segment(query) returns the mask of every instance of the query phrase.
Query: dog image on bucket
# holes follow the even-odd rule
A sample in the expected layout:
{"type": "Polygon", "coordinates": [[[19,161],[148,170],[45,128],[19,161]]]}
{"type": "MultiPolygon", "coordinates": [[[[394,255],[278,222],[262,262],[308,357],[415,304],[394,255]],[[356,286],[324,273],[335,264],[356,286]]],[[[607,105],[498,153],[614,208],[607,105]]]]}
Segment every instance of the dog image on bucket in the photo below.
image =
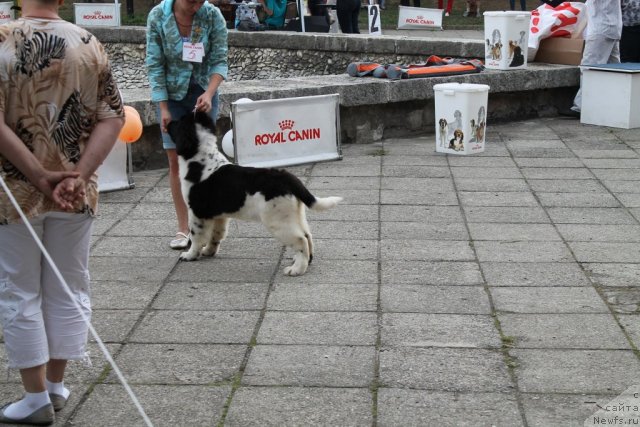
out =
{"type": "Polygon", "coordinates": [[[472,133],[469,139],[469,143],[476,143],[483,144],[484,142],[485,127],[486,127],[485,115],[486,115],[484,106],[481,106],[478,110],[478,115],[477,120],[471,118],[470,124],[472,133]]]}
{"type": "Polygon", "coordinates": [[[502,58],[502,49],[503,45],[501,39],[501,32],[497,29],[493,29],[491,40],[486,39],[487,50],[486,51],[486,58],[491,60],[498,61],[502,58]]]}
{"type": "Polygon", "coordinates": [[[454,110],[454,120],[448,120],[442,116],[438,121],[438,139],[441,147],[451,150],[458,151],[464,151],[464,137],[462,114],[460,110],[454,110]]]}

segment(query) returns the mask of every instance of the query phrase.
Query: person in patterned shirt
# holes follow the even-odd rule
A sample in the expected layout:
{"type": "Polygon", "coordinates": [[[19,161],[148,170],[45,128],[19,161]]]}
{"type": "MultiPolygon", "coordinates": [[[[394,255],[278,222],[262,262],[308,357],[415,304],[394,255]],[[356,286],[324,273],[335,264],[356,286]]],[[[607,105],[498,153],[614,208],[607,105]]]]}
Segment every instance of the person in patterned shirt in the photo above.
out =
{"type": "Polygon", "coordinates": [[[102,45],[88,32],[58,17],[59,0],[23,0],[23,18],[0,27],[0,174],[69,286],[73,299],[47,262],[4,191],[0,190],[0,314],[9,369],[19,369],[25,392],[23,399],[0,408],[0,423],[45,424],[54,423],[54,411],[63,408],[71,392],[64,386],[63,377],[68,360],[85,360],[88,326],[84,320],[91,317],[88,264],[92,222],[97,209],[98,195],[96,170],[111,150],[124,123],[123,104],[102,45]]]}
{"type": "Polygon", "coordinates": [[[640,63],[640,0],[622,0],[622,18],[623,22],[622,33],[620,41],[620,50],[621,62],[629,62],[640,63]]]}

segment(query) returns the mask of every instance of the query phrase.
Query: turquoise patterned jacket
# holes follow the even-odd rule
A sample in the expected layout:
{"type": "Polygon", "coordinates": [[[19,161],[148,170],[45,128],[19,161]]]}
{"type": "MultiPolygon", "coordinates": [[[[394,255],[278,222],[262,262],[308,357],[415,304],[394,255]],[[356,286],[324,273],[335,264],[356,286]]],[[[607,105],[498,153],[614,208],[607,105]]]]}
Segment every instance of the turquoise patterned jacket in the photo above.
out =
{"type": "Polygon", "coordinates": [[[151,101],[182,100],[186,95],[192,73],[196,82],[205,90],[208,86],[210,78],[213,74],[219,74],[226,80],[228,71],[227,54],[227,32],[226,23],[219,9],[206,1],[194,16],[191,35],[191,42],[202,42],[204,46],[204,57],[202,63],[195,63],[182,60],[182,40],[172,10],[174,0],[165,0],[152,9],[148,16],[147,27],[146,65],[151,89],[151,101]]]}

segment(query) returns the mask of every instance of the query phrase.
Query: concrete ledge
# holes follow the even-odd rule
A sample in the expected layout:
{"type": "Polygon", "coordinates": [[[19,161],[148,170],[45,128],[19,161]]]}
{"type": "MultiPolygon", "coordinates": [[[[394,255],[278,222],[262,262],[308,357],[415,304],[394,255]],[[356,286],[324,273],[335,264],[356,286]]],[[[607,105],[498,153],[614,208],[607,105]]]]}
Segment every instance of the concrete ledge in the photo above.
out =
{"type": "MultiPolygon", "coordinates": [[[[282,31],[254,32],[240,32],[233,30],[228,33],[228,47],[287,49],[292,49],[302,51],[324,51],[369,53],[382,54],[389,53],[401,55],[429,55],[436,54],[442,56],[473,58],[479,58],[484,56],[484,42],[480,40],[458,39],[445,39],[439,36],[439,32],[433,32],[433,37],[387,36],[372,37],[367,34],[351,34],[347,37],[343,34],[315,33],[302,33],[282,31]]],[[[85,28],[90,31],[103,43],[113,43],[146,44],[146,31],[144,27],[125,26],[117,29],[109,28],[85,28]]]]}
{"type": "MultiPolygon", "coordinates": [[[[500,94],[519,93],[524,103],[536,91],[565,88],[575,89],[579,84],[579,68],[572,66],[532,63],[525,69],[507,71],[487,70],[478,74],[390,81],[385,79],[369,78],[354,78],[344,74],[338,75],[305,77],[282,79],[254,80],[225,82],[220,89],[221,102],[220,119],[229,118],[231,103],[241,98],[249,98],[255,100],[275,99],[339,93],[341,109],[411,102],[427,102],[432,100],[434,95],[433,86],[440,83],[449,82],[474,83],[486,84],[490,86],[490,100],[500,94]]],[[[155,106],[151,103],[149,89],[126,89],[122,91],[126,103],[137,109],[141,114],[145,126],[157,123],[156,119],[155,106]]],[[[550,107],[559,105],[565,108],[566,104],[563,99],[561,104],[553,103],[550,107]]],[[[489,110],[489,118],[498,119],[507,117],[492,116],[489,110]]]]}

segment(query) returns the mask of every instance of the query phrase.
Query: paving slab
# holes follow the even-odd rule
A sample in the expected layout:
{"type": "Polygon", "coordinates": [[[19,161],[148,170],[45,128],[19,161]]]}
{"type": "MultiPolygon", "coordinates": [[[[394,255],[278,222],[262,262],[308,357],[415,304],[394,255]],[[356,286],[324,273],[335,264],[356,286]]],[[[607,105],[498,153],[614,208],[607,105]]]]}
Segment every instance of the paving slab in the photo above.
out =
{"type": "Polygon", "coordinates": [[[383,387],[416,389],[427,390],[469,392],[510,392],[513,388],[503,356],[499,350],[459,348],[431,348],[396,347],[392,348],[383,348],[380,353],[380,382],[383,387]]]}
{"type": "Polygon", "coordinates": [[[561,426],[574,427],[583,427],[586,419],[600,409],[598,406],[604,406],[615,396],[610,396],[583,394],[546,394],[526,393],[522,395],[522,400],[528,425],[532,427],[561,426]]]}
{"type": "Polygon", "coordinates": [[[150,282],[140,281],[115,281],[91,280],[92,309],[142,309],[148,306],[162,285],[161,281],[150,282]]]}
{"type": "Polygon", "coordinates": [[[567,247],[563,242],[514,241],[479,241],[474,245],[480,262],[531,262],[535,263],[552,262],[572,262],[573,258],[567,247]]]}
{"type": "Polygon", "coordinates": [[[536,192],[548,192],[571,193],[607,193],[607,190],[601,182],[593,179],[568,179],[562,180],[562,185],[559,184],[558,180],[550,179],[529,179],[527,182],[531,189],[536,192]]]}
{"type": "Polygon", "coordinates": [[[180,282],[168,282],[154,300],[152,307],[156,309],[175,310],[214,310],[218,311],[251,310],[260,310],[263,306],[268,290],[268,283],[226,283],[194,282],[190,283],[180,282]]]}
{"type": "Polygon", "coordinates": [[[329,346],[307,345],[256,345],[252,351],[242,381],[242,385],[262,385],[332,387],[368,387],[374,379],[375,346],[329,346]]]}
{"type": "Polygon", "coordinates": [[[432,285],[478,285],[484,283],[478,264],[474,262],[427,262],[423,261],[419,262],[401,261],[381,261],[381,280],[382,284],[394,283],[407,284],[432,285]]]}
{"type": "MultiPolygon", "coordinates": [[[[222,415],[225,402],[231,390],[230,386],[215,387],[203,385],[188,386],[162,385],[134,385],[133,390],[154,426],[168,426],[185,425],[185,421],[191,425],[215,425],[222,415]]],[[[87,400],[73,418],[73,423],[77,425],[89,425],[99,427],[108,427],[116,425],[127,426],[145,426],[146,424],[121,385],[104,384],[106,385],[97,385],[87,400]],[[98,417],[97,414],[106,414],[98,417]]]]}
{"type": "Polygon", "coordinates": [[[262,322],[261,327],[256,339],[258,344],[292,344],[337,345],[375,345],[377,332],[377,316],[375,312],[359,312],[355,313],[335,312],[267,312],[262,322]]]}
{"type": "MultiPolygon", "coordinates": [[[[468,240],[469,235],[465,224],[461,222],[447,223],[402,222],[397,222],[385,221],[380,224],[380,239],[432,240],[468,240]]],[[[375,235],[377,237],[377,230],[375,235]]]]}
{"type": "Polygon", "coordinates": [[[614,193],[614,195],[620,202],[624,206],[628,208],[636,208],[640,207],[640,195],[636,193],[614,193]]]}
{"type": "MultiPolygon", "coordinates": [[[[396,177],[382,177],[379,184],[382,190],[394,190],[421,191],[431,189],[438,191],[453,191],[453,180],[449,178],[418,178],[396,177]]],[[[375,188],[379,185],[377,183],[371,186],[375,188]]]]}
{"type": "Polygon", "coordinates": [[[538,203],[532,193],[526,192],[519,192],[515,191],[509,192],[500,192],[496,191],[492,192],[476,191],[461,191],[457,193],[460,198],[460,203],[464,206],[490,206],[494,207],[503,206],[538,206],[538,203]]]}
{"type": "Polygon", "coordinates": [[[525,178],[533,180],[538,179],[550,179],[561,180],[561,182],[568,179],[595,179],[590,170],[586,168],[561,168],[539,167],[522,167],[521,172],[525,178]]]}
{"type": "Polygon", "coordinates": [[[464,206],[464,211],[467,218],[468,222],[495,223],[548,223],[549,219],[547,215],[541,207],[532,206],[524,207],[502,206],[495,207],[493,206],[464,206]]]}
{"type": "Polygon", "coordinates": [[[381,190],[380,195],[381,203],[385,205],[431,205],[454,206],[458,205],[458,200],[454,192],[442,192],[442,190],[436,189],[424,189],[422,190],[381,190]]]}
{"type": "Polygon", "coordinates": [[[130,342],[145,343],[227,343],[248,343],[252,336],[254,327],[258,320],[259,311],[208,311],[154,310],[147,313],[136,330],[130,338],[130,342]]]}
{"type": "Polygon", "coordinates": [[[497,287],[490,289],[495,308],[498,312],[509,313],[586,313],[608,313],[609,309],[595,289],[587,286],[575,287],[547,287],[539,286],[533,287],[516,286],[512,287],[497,287]]]}
{"type": "Polygon", "coordinates": [[[465,191],[469,192],[478,191],[487,192],[485,191],[498,192],[509,192],[528,191],[528,186],[525,179],[504,178],[500,179],[496,178],[477,179],[473,178],[456,178],[455,182],[458,191],[465,191]]]}
{"type": "Polygon", "coordinates": [[[349,312],[376,311],[377,305],[378,286],[374,283],[361,283],[343,284],[333,283],[329,284],[317,283],[307,283],[303,284],[292,282],[288,283],[279,283],[275,284],[268,300],[267,310],[298,311],[315,311],[322,312],[331,311],[335,312],[342,311],[349,312]]]}
{"type": "Polygon", "coordinates": [[[164,280],[173,269],[177,262],[177,258],[174,254],[173,256],[151,257],[91,257],[89,264],[92,279],[106,281],[159,281],[164,280]]]}
{"type": "Polygon", "coordinates": [[[458,206],[426,206],[404,205],[400,206],[390,205],[384,205],[380,207],[380,220],[384,222],[388,221],[395,222],[401,221],[406,222],[442,223],[463,222],[462,213],[458,206]]]}
{"type": "Polygon", "coordinates": [[[583,263],[584,268],[593,283],[600,286],[611,287],[640,287],[640,264],[634,263],[583,263]]]}
{"type": "MultiPolygon", "coordinates": [[[[246,351],[246,345],[174,344],[157,344],[127,344],[118,355],[116,361],[125,378],[132,384],[146,384],[205,385],[224,382],[231,383],[234,377],[238,372],[246,351]]],[[[119,383],[116,375],[112,372],[104,381],[110,383],[119,383]]]]}
{"type": "Polygon", "coordinates": [[[573,263],[525,262],[482,262],[482,269],[487,280],[488,285],[493,286],[586,286],[590,284],[586,276],[577,264],[573,263]]]}
{"type": "Polygon", "coordinates": [[[631,349],[630,344],[614,319],[608,314],[509,314],[505,313],[498,316],[503,333],[513,340],[512,346],[516,348],[597,349],[631,349]]]}
{"type": "Polygon", "coordinates": [[[613,262],[619,262],[624,263],[638,261],[640,254],[640,247],[634,243],[620,242],[567,242],[579,262],[588,263],[613,262]]]}
{"type": "Polygon", "coordinates": [[[500,425],[519,426],[524,425],[520,417],[515,395],[506,393],[458,393],[435,391],[414,390],[394,388],[381,388],[378,393],[378,426],[391,426],[406,425],[417,426],[421,425],[458,426],[500,425]]]}
{"type": "Polygon", "coordinates": [[[612,242],[631,242],[635,243],[640,242],[640,225],[608,225],[586,224],[558,224],[556,227],[565,240],[570,241],[589,241],[612,242]]]}
{"type": "Polygon", "coordinates": [[[636,313],[636,314],[621,315],[619,318],[621,324],[629,336],[631,340],[637,348],[640,348],[640,316],[636,313]]]}
{"type": "Polygon", "coordinates": [[[406,284],[396,284],[390,283],[382,286],[380,294],[381,302],[381,308],[383,312],[432,313],[453,314],[491,314],[491,307],[488,296],[482,286],[426,286],[406,284]]]}
{"type": "Polygon", "coordinates": [[[545,192],[537,192],[536,194],[542,206],[547,207],[585,208],[599,208],[620,207],[621,203],[613,195],[606,193],[579,193],[545,192]]]}
{"type": "Polygon", "coordinates": [[[465,178],[482,179],[490,178],[493,179],[518,179],[524,177],[520,169],[514,166],[515,167],[502,167],[498,168],[494,167],[493,168],[471,167],[451,167],[451,173],[456,180],[465,178]]]}
{"type": "Polygon", "coordinates": [[[585,350],[563,349],[514,349],[509,351],[516,361],[515,369],[519,387],[523,392],[546,393],[585,393],[618,394],[637,382],[640,377],[640,362],[634,353],[629,350],[585,350]]]}
{"type": "Polygon", "coordinates": [[[256,425],[265,426],[304,425],[321,425],[360,426],[371,425],[372,421],[371,403],[372,399],[371,392],[366,388],[289,387],[255,387],[243,386],[236,391],[224,424],[230,426],[241,426],[256,425]]]}
{"type": "Polygon", "coordinates": [[[509,241],[513,242],[530,241],[560,241],[561,237],[556,230],[551,224],[535,224],[487,223],[480,223],[470,222],[468,225],[472,239],[476,241],[509,241]]]}
{"type": "Polygon", "coordinates": [[[405,177],[428,178],[446,178],[452,176],[449,167],[445,166],[431,166],[427,168],[420,165],[418,166],[392,165],[384,165],[382,168],[382,174],[386,177],[405,177]]]}
{"type": "Polygon", "coordinates": [[[142,314],[144,310],[106,310],[93,310],[91,321],[95,328],[98,334],[105,343],[120,343],[124,342],[126,337],[130,332],[142,314]]]}
{"type": "Polygon", "coordinates": [[[381,258],[388,260],[447,261],[473,261],[475,258],[475,254],[467,241],[419,240],[407,240],[385,239],[380,241],[381,258]]]}
{"type": "Polygon", "coordinates": [[[462,348],[497,348],[501,346],[501,341],[492,317],[488,315],[430,314],[432,313],[385,313],[382,318],[381,337],[381,345],[389,347],[433,347],[462,348]]]}
{"type": "Polygon", "coordinates": [[[274,279],[274,283],[278,284],[283,283],[296,283],[302,285],[306,284],[331,283],[340,283],[344,284],[357,283],[377,283],[378,279],[378,260],[327,260],[315,257],[309,268],[303,277],[297,277],[285,276],[281,271],[287,266],[292,264],[291,260],[287,259],[282,262],[274,279]]]}
{"type": "Polygon", "coordinates": [[[634,288],[627,289],[619,288],[608,288],[602,290],[603,297],[612,310],[617,313],[630,314],[636,314],[640,313],[640,289],[634,288]]]}
{"type": "Polygon", "coordinates": [[[636,225],[637,221],[624,208],[576,208],[555,207],[546,209],[553,223],[598,224],[602,225],[607,224],[629,224],[636,225]]]}

